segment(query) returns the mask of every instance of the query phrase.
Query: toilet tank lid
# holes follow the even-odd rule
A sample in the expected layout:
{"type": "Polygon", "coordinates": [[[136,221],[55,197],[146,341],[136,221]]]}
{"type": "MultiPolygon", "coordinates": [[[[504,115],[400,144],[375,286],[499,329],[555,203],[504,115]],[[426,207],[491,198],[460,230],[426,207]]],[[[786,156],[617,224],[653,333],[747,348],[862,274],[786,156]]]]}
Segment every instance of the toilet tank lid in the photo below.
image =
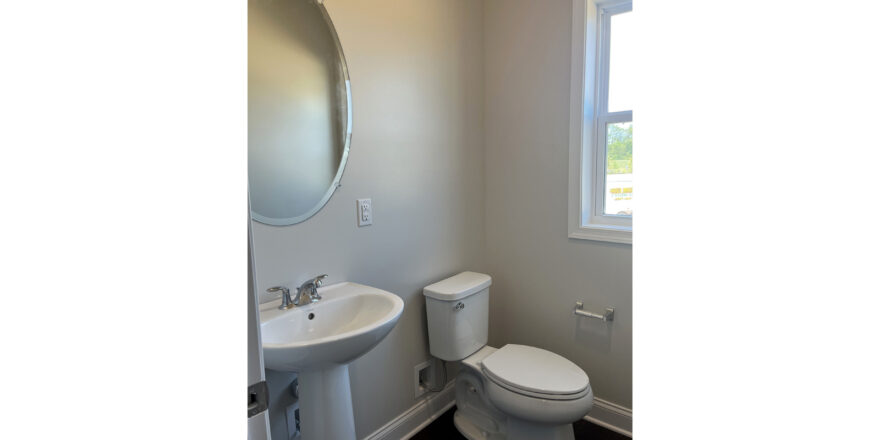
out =
{"type": "Polygon", "coordinates": [[[446,301],[450,301],[460,299],[471,295],[487,288],[491,285],[492,280],[489,275],[474,272],[466,271],[428,286],[423,289],[424,296],[446,301]]]}

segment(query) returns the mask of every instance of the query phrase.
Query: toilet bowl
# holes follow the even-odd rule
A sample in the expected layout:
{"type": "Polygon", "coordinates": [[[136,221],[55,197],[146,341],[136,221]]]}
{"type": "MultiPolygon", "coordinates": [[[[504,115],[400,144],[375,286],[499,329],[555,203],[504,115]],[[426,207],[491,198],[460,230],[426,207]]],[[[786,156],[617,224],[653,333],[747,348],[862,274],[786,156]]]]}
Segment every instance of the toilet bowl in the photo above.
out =
{"type": "Polygon", "coordinates": [[[456,378],[456,410],[454,421],[456,428],[469,440],[523,440],[527,439],[574,440],[572,422],[581,419],[592,407],[593,395],[588,376],[581,368],[563,357],[549,351],[525,345],[511,344],[498,348],[487,346],[488,320],[488,295],[491,277],[473,272],[464,272],[425,288],[428,319],[430,351],[434,356],[447,361],[462,361],[462,367],[456,378]]]}

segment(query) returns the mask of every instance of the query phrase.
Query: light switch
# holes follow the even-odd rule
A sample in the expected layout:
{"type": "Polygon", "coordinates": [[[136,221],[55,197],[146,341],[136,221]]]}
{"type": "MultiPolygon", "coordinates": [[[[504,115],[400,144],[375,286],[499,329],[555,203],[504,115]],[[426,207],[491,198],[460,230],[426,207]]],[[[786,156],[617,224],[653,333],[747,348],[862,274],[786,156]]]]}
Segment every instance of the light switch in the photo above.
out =
{"type": "Polygon", "coordinates": [[[357,202],[358,225],[359,227],[373,224],[372,223],[372,208],[371,199],[358,199],[357,202]]]}

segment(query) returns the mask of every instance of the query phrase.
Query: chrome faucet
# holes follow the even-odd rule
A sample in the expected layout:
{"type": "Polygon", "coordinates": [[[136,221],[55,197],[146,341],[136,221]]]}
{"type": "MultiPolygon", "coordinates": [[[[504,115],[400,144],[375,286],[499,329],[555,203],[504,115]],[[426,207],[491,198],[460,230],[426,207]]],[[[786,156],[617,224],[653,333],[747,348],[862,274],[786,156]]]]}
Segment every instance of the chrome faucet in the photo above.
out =
{"type": "Polygon", "coordinates": [[[316,289],[321,286],[323,281],[328,275],[324,274],[306,281],[296,290],[296,294],[293,300],[293,305],[298,306],[306,305],[321,299],[321,298],[316,289]]]}
{"type": "Polygon", "coordinates": [[[287,310],[296,306],[303,306],[317,301],[323,298],[317,293],[317,288],[321,286],[323,281],[328,275],[324,274],[308,280],[296,289],[295,297],[291,298],[289,289],[283,286],[277,286],[266,290],[271,293],[282,291],[282,303],[277,309],[287,310]]]}

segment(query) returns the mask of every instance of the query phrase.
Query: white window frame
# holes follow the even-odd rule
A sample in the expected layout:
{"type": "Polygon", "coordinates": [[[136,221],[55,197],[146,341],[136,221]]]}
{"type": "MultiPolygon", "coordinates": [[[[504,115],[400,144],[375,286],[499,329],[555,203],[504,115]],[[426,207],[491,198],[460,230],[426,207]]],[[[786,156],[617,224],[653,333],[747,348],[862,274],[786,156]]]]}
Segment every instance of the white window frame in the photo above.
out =
{"type": "Polygon", "coordinates": [[[602,44],[608,40],[610,15],[632,10],[632,0],[573,0],[570,129],[569,212],[569,237],[573,238],[623,243],[632,243],[632,216],[604,215],[606,140],[606,123],[632,121],[632,111],[607,113],[607,88],[600,88],[598,84],[607,84],[608,72],[608,44],[602,44]],[[589,209],[586,222],[582,222],[584,207],[589,209]]]}

